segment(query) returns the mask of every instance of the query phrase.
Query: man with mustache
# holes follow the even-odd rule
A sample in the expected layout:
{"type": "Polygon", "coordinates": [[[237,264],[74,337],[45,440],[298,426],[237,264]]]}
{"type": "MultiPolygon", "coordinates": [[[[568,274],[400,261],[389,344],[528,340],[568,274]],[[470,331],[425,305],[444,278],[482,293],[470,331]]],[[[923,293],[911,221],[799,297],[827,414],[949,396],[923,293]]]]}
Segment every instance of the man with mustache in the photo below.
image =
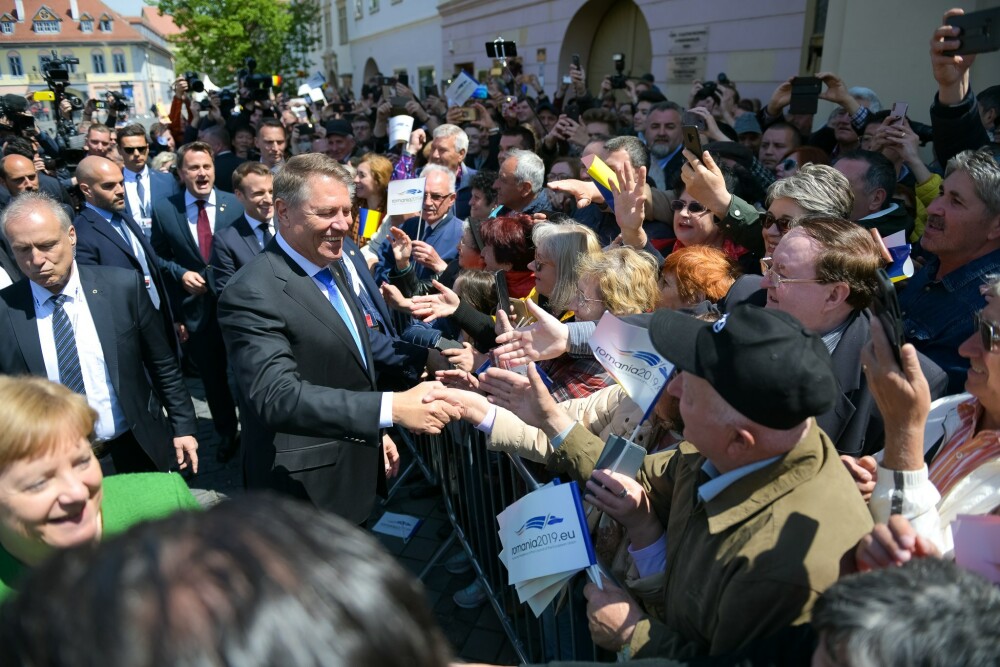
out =
{"type": "Polygon", "coordinates": [[[969,362],[958,354],[959,345],[974,331],[973,315],[986,305],[985,297],[980,293],[980,285],[988,282],[987,276],[1000,272],[1000,168],[989,147],[975,151],[965,150],[949,160],[940,196],[928,206],[928,219],[920,245],[933,256],[908,282],[900,297],[906,339],[949,374],[949,394],[962,392],[969,362]]]}

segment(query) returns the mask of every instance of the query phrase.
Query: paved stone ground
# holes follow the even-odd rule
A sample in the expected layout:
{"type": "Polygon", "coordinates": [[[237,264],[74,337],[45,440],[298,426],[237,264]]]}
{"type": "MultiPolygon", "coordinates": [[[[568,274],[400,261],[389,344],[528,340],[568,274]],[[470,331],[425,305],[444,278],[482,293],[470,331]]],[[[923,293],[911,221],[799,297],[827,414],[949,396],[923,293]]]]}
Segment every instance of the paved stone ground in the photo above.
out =
{"type": "MultiPolygon", "coordinates": [[[[424,580],[429,602],[445,635],[452,644],[455,655],[470,662],[483,662],[502,665],[516,665],[518,660],[492,608],[487,603],[475,610],[462,609],[453,602],[452,595],[472,582],[474,574],[452,575],[445,570],[442,563],[459,548],[455,545],[427,575],[424,580]]],[[[424,520],[417,533],[405,544],[402,539],[374,533],[388,551],[415,575],[419,575],[450,534],[450,525],[439,495],[420,498],[429,487],[415,470],[387,505],[376,509],[368,525],[373,525],[385,510],[415,516],[424,520]],[[415,497],[411,492],[419,489],[415,497]]],[[[189,379],[188,383],[199,419],[200,473],[188,482],[194,488],[212,490],[229,496],[242,493],[239,456],[224,464],[218,463],[215,458],[218,444],[200,382],[189,379]]],[[[403,466],[409,462],[404,452],[403,466]]]]}

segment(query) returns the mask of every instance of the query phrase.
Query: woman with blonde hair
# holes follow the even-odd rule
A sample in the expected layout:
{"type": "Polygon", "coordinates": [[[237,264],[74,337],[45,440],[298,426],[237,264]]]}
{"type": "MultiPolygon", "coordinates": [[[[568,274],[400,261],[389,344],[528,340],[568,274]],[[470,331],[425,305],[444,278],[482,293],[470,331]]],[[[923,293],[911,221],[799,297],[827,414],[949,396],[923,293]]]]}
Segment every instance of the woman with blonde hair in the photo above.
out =
{"type": "Polygon", "coordinates": [[[149,473],[117,475],[104,479],[92,442],[97,415],[84,396],[43,378],[0,376],[0,505],[0,600],[17,590],[19,580],[26,569],[37,565],[54,551],[99,541],[102,537],[118,533],[139,522],[168,515],[176,510],[200,508],[181,476],[175,473],[149,473]]]}
{"type": "Polygon", "coordinates": [[[659,296],[656,277],[657,267],[656,262],[651,255],[627,247],[610,249],[602,253],[583,255],[577,265],[578,283],[576,294],[570,304],[577,321],[597,321],[606,311],[618,316],[649,312],[655,307],[659,296]]]}
{"type": "Polygon", "coordinates": [[[392,174],[393,166],[390,160],[383,156],[373,153],[368,153],[361,158],[354,177],[355,195],[352,217],[353,221],[349,236],[358,243],[370,265],[373,261],[378,261],[378,250],[385,239],[392,224],[386,215],[387,201],[387,188],[392,174]],[[359,212],[362,208],[376,212],[382,217],[377,229],[367,242],[364,238],[359,238],[359,212]]]}

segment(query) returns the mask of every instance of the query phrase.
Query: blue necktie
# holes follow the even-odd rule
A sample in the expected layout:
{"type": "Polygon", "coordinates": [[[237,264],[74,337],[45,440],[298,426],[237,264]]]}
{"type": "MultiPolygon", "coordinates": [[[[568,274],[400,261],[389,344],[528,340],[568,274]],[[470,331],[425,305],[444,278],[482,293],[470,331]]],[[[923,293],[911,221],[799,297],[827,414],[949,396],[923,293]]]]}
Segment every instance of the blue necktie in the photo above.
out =
{"type": "Polygon", "coordinates": [[[147,291],[155,309],[159,310],[160,306],[160,299],[155,285],[153,282],[147,259],[141,244],[136,241],[128,228],[124,219],[116,213],[112,213],[111,224],[119,233],[132,250],[134,255],[139,263],[143,274],[144,280],[148,280],[147,291]]]}
{"type": "Polygon", "coordinates": [[[343,257],[339,260],[343,265],[341,269],[347,284],[352,293],[357,297],[362,311],[371,318],[373,322],[385,330],[384,324],[378,310],[363,284],[356,286],[353,279],[352,273],[346,266],[346,261],[343,257]]]}
{"type": "Polygon", "coordinates": [[[68,299],[67,295],[61,294],[49,298],[49,301],[54,303],[54,309],[52,317],[52,324],[60,382],[66,387],[79,394],[86,395],[82,371],[78,354],[74,331],[63,306],[64,302],[68,299]]]}
{"type": "Polygon", "coordinates": [[[354,319],[351,314],[350,309],[334,279],[332,272],[329,268],[325,268],[313,276],[320,281],[327,289],[329,301],[350,331],[358,349],[361,358],[366,366],[364,349],[357,326],[354,319]]]}

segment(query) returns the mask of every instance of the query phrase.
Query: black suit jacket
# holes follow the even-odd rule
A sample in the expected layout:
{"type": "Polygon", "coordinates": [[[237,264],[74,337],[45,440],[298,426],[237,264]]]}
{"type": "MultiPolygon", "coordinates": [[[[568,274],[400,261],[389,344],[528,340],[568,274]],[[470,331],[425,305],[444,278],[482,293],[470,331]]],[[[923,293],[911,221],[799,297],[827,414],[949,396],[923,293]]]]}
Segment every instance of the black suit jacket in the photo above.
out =
{"type": "MultiPolygon", "coordinates": [[[[213,283],[209,264],[204,260],[191,233],[185,213],[184,191],[167,199],[153,202],[153,217],[152,245],[158,258],[159,268],[163,274],[174,317],[185,324],[190,331],[197,331],[211,326],[215,313],[215,296],[212,292],[213,283]],[[192,295],[182,288],[182,276],[189,271],[197,272],[207,280],[209,293],[202,295],[192,295]]],[[[216,213],[214,235],[230,226],[244,215],[244,209],[235,196],[215,189],[216,213]]]]}
{"type": "Polygon", "coordinates": [[[228,227],[216,233],[213,242],[212,256],[210,263],[212,269],[211,274],[214,290],[217,295],[221,293],[228,282],[236,272],[260,254],[262,249],[258,243],[257,238],[245,214],[228,227]]]}
{"type": "MultiPolygon", "coordinates": [[[[172,437],[195,434],[197,429],[194,408],[179,368],[141,280],[134,271],[111,267],[78,266],[80,278],[101,345],[113,388],[134,436],[145,452],[161,471],[177,469],[172,437]],[[168,417],[162,414],[165,405],[168,417]]],[[[32,295],[28,280],[24,279],[0,292],[0,325],[6,344],[0,347],[0,373],[11,375],[29,374],[43,377],[47,375],[38,332],[32,295]]]]}
{"type": "MultiPolygon", "coordinates": [[[[409,345],[384,337],[362,337],[366,349],[364,362],[348,328],[315,283],[273,240],[260,254],[229,281],[219,300],[219,318],[229,355],[229,361],[246,408],[243,415],[244,470],[249,488],[272,488],[310,501],[360,524],[368,517],[384,470],[381,460],[379,418],[381,395],[377,390],[377,367],[414,366],[409,345]]],[[[419,369],[411,368],[414,382],[419,369]]]]}
{"type": "Polygon", "coordinates": [[[215,174],[215,186],[221,190],[231,193],[234,191],[232,179],[233,173],[238,166],[246,161],[231,151],[227,151],[217,155],[214,160],[215,174]]]}
{"type": "MultiPolygon", "coordinates": [[[[85,206],[73,221],[77,236],[76,259],[79,265],[114,266],[135,271],[142,276],[142,267],[131,247],[103,216],[85,206]]],[[[173,318],[164,280],[158,266],[158,260],[152,246],[140,227],[125,209],[121,213],[127,227],[140,245],[145,255],[153,283],[160,298],[159,312],[163,321],[168,341],[174,342],[173,318]]]]}

